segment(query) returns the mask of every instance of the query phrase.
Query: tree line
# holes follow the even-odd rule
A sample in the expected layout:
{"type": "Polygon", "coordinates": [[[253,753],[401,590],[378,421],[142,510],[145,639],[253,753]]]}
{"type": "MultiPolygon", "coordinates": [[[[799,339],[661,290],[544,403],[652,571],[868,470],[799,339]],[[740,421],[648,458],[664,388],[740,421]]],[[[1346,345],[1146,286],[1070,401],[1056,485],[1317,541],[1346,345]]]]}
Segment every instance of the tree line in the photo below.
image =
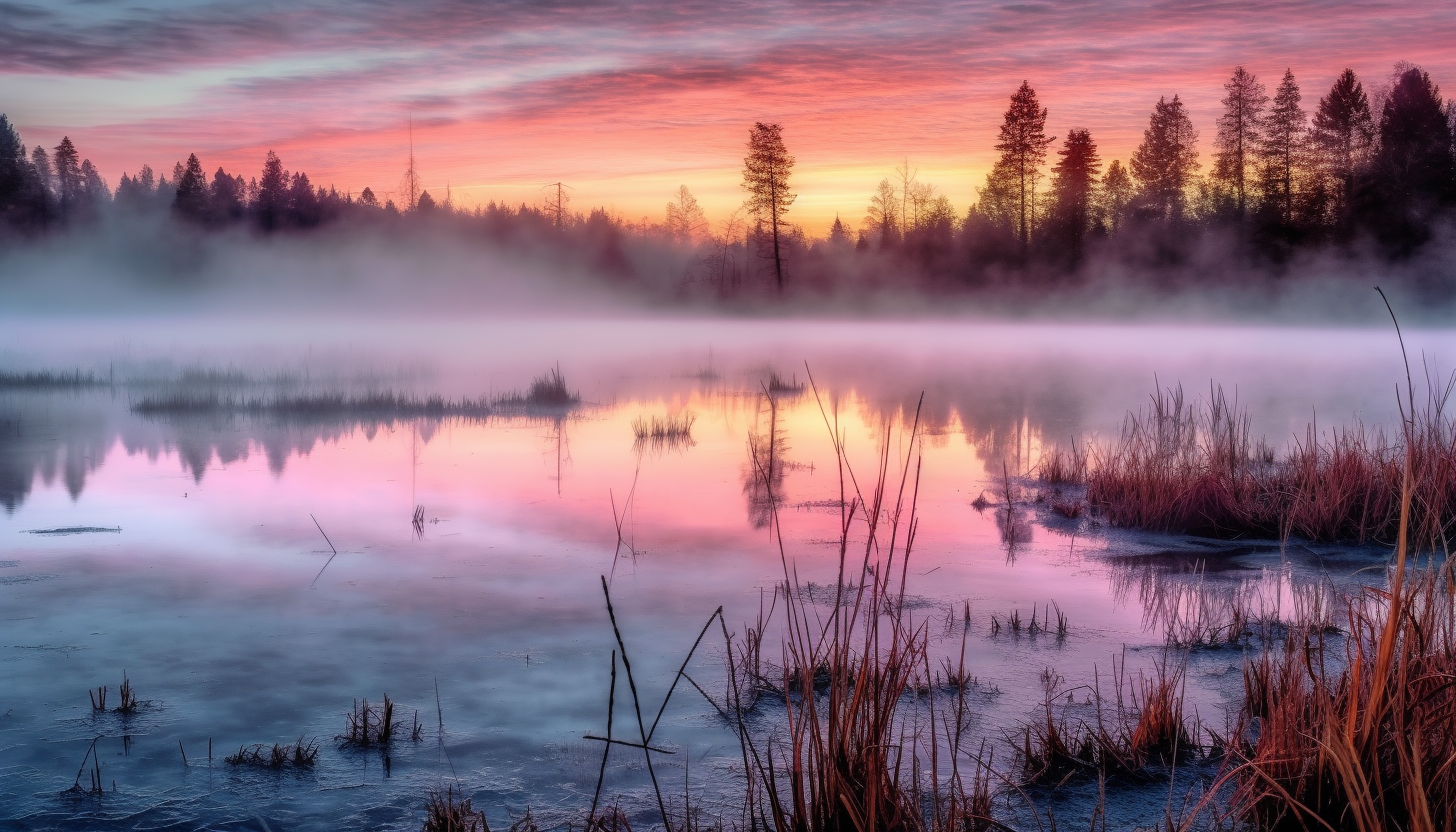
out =
{"type": "MultiPolygon", "coordinates": [[[[1456,109],[1422,68],[1399,63],[1387,82],[1371,91],[1347,68],[1317,101],[1307,104],[1293,73],[1286,70],[1272,94],[1253,73],[1236,66],[1225,84],[1208,166],[1200,160],[1199,133],[1177,94],[1154,103],[1141,142],[1128,159],[1103,162],[1091,131],[1073,126],[1062,138],[1047,133],[1048,111],[1026,81],[1012,94],[998,133],[995,163],[963,215],[906,160],[873,191],[857,228],[837,217],[825,239],[812,240],[791,219],[793,157],[787,152],[781,124],[758,123],[750,129],[743,169],[744,204],[714,227],[683,185],[659,221],[630,222],[598,208],[585,215],[568,212],[569,189],[557,182],[539,206],[495,204],[467,211],[420,188],[412,154],[399,205],[367,188],[356,194],[315,185],[303,171],[289,172],[270,150],[258,175],[245,178],[219,168],[208,176],[195,153],[173,167],[170,178],[147,167],[122,177],[114,192],[67,136],[53,149],[26,146],[4,115],[0,120],[0,233],[31,235],[92,222],[114,213],[162,212],[198,228],[251,227],[264,234],[309,229],[343,220],[433,215],[484,221],[493,228],[567,231],[590,226],[597,241],[653,238],[692,251],[693,259],[679,271],[683,283],[712,284],[720,293],[755,281],[781,290],[796,279],[853,266],[859,253],[862,269],[913,268],[921,280],[951,284],[984,283],[993,278],[1034,285],[1075,280],[1089,259],[1136,258],[1143,266],[1178,266],[1203,238],[1215,238],[1249,261],[1279,265],[1304,249],[1338,249],[1368,242],[1386,256],[1401,259],[1419,250],[1452,221],[1456,200],[1456,109]]],[[[620,249],[609,256],[618,273],[632,270],[620,249]]]]}

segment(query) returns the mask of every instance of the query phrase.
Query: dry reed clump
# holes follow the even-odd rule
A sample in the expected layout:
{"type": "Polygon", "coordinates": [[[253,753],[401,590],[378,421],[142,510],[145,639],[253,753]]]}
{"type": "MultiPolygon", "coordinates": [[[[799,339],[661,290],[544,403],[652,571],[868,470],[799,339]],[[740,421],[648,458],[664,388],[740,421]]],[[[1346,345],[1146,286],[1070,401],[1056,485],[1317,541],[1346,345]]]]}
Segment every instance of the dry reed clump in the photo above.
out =
{"type": "Polygon", "coordinates": [[[1088,470],[1087,449],[1074,443],[1069,449],[1055,447],[1043,454],[1035,470],[1037,479],[1049,485],[1079,485],[1085,483],[1088,470]]]}
{"type": "MultiPolygon", "coordinates": [[[[144,705],[151,701],[143,702],[138,699],[125,673],[118,691],[120,701],[117,707],[113,709],[115,713],[130,714],[134,713],[144,705]]],[[[108,686],[100,686],[94,690],[87,690],[93,712],[103,712],[107,711],[108,686]]]]}
{"type": "Polygon", "coordinates": [[[1265,442],[1251,440],[1249,415],[1214,387],[1205,406],[1188,401],[1179,387],[1156,393],[1145,409],[1128,415],[1118,442],[1093,453],[1086,474],[1088,503],[1115,526],[1229,538],[1295,536],[1315,541],[1392,542],[1400,521],[1401,459],[1409,456],[1413,487],[1410,519],[1411,539],[1419,549],[1439,550],[1456,523],[1456,423],[1444,411],[1451,388],[1432,392],[1423,408],[1412,411],[1410,427],[1394,442],[1381,431],[1356,424],[1322,438],[1314,424],[1281,460],[1265,442]]]}
{"type": "Polygon", "coordinates": [[[436,790],[430,792],[427,798],[425,819],[422,828],[422,832],[490,832],[484,813],[473,809],[470,798],[455,794],[453,787],[449,787],[443,792],[436,790]]]}
{"type": "Polygon", "coordinates": [[[375,746],[388,746],[400,732],[406,732],[412,741],[422,741],[423,727],[418,718],[418,711],[414,712],[411,724],[406,725],[395,720],[395,705],[386,692],[381,704],[371,705],[367,699],[355,700],[351,711],[346,714],[346,732],[335,738],[343,745],[365,748],[375,746]]]}
{"type": "Polygon", "coordinates": [[[559,368],[554,366],[548,372],[533,380],[522,402],[528,405],[542,407],[565,408],[579,403],[579,396],[569,391],[559,368]]]}
{"type": "Polygon", "coordinates": [[[632,425],[634,436],[639,441],[653,440],[657,441],[680,440],[690,440],[692,427],[696,418],[691,412],[663,416],[639,417],[635,418],[632,425]]]}
{"type": "Polygon", "coordinates": [[[1089,720],[1072,717],[1067,706],[1058,706],[1064,692],[1058,688],[1062,679],[1049,671],[1044,676],[1045,695],[1039,720],[1023,727],[1019,748],[1021,785],[1058,787],[1078,776],[1147,778],[1151,767],[1169,766],[1204,755],[1207,750],[1198,740],[1204,730],[1197,718],[1184,712],[1184,666],[1165,657],[1154,665],[1153,672],[1127,677],[1123,666],[1114,663],[1113,683],[1116,691],[1111,701],[1104,700],[1099,684],[1090,693],[1094,716],[1089,720]]]}
{"type": "MultiPolygon", "coordinates": [[[[839,461],[841,504],[840,569],[829,613],[819,611],[789,564],[781,535],[777,535],[786,583],[782,620],[781,702],[786,723],[781,733],[765,737],[749,727],[743,716],[763,692],[750,681],[761,669],[763,617],[748,640],[737,641],[726,632],[730,712],[735,715],[748,776],[744,823],[750,827],[788,832],[829,832],[833,830],[977,830],[991,828],[989,778],[978,776],[967,786],[956,763],[973,760],[961,747],[966,717],[963,685],[950,697],[949,710],[937,706],[938,691],[924,682],[932,678],[926,623],[914,623],[904,604],[906,578],[915,535],[915,504],[919,474],[914,449],[918,435],[918,410],[908,454],[896,475],[887,450],[882,451],[877,480],[861,485],[847,464],[839,433],[830,426],[839,461]],[[863,551],[851,551],[850,540],[863,541],[863,551]],[[928,705],[915,695],[919,689],[931,699],[928,705]]],[[[754,471],[769,488],[771,473],[758,463],[754,471]]],[[[778,532],[777,509],[770,510],[771,528],[778,532]]],[[[954,670],[957,678],[969,678],[962,665],[954,670]]],[[[882,449],[894,447],[887,430],[882,449]]]]}
{"type": "Polygon", "coordinates": [[[227,764],[279,769],[287,767],[302,768],[310,768],[315,764],[319,748],[317,741],[300,737],[296,742],[285,744],[274,744],[270,747],[264,744],[255,744],[251,746],[241,746],[237,752],[224,758],[227,764]]]}
{"type": "Polygon", "coordinates": [[[1250,747],[1233,774],[1239,785],[1234,804],[1244,817],[1262,829],[1445,830],[1456,828],[1456,608],[1450,569],[1431,565],[1407,576],[1403,551],[1398,557],[1389,591],[1373,590],[1349,602],[1349,632],[1342,649],[1327,642],[1319,628],[1292,631],[1281,650],[1272,650],[1249,662],[1245,669],[1246,713],[1251,723],[1250,747]]]}

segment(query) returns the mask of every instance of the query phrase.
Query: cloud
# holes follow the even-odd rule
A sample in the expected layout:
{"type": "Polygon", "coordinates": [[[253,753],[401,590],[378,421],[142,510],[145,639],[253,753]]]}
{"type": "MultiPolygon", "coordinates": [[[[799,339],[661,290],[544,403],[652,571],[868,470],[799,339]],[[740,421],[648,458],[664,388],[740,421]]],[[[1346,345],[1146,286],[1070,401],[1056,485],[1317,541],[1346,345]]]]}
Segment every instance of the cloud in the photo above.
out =
{"type": "Polygon", "coordinates": [[[182,111],[127,104],[124,94],[103,117],[54,103],[43,120],[11,112],[24,133],[73,134],[111,175],[196,152],[225,164],[252,167],[268,147],[285,148],[302,168],[356,188],[396,167],[403,122],[413,114],[429,169],[452,181],[509,181],[567,168],[616,179],[683,167],[693,153],[704,166],[734,167],[744,125],[763,118],[784,122],[803,164],[871,164],[913,153],[925,162],[967,170],[965,179],[945,186],[963,206],[989,160],[997,124],[1011,90],[1028,79],[1051,110],[1050,131],[1089,127],[1108,158],[1126,158],[1159,95],[1179,93],[1188,104],[1207,146],[1223,80],[1237,62],[1270,79],[1291,65],[1304,84],[1307,108],[1346,64],[1373,81],[1399,58],[1421,63],[1448,86],[1456,82],[1456,9],[1442,4],[1273,2],[1256,7],[1230,2],[899,3],[683,2],[361,2],[301,0],[290,3],[96,6],[0,2],[0,84],[24,84],[26,75],[121,78],[138,85],[189,83],[201,90],[182,111]]]}

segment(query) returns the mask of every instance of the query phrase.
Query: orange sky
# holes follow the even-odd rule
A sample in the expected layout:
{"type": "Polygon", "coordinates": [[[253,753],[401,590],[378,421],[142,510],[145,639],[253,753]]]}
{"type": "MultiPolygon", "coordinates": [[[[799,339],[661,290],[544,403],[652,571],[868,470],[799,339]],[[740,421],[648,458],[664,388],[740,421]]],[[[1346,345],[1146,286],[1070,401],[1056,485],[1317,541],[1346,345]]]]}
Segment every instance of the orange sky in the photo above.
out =
{"type": "Polygon", "coordinates": [[[1349,65],[1375,90],[1398,59],[1420,64],[1456,92],[1456,5],[1406,3],[1067,2],[1063,3],[789,3],[766,0],[716,3],[466,2],[344,4],[339,0],[303,0],[285,5],[153,0],[117,8],[75,0],[56,4],[4,3],[0,23],[0,104],[29,144],[54,145],[67,133],[112,183],[145,163],[162,170],[195,151],[207,167],[254,175],[270,147],[319,184],[388,194],[400,187],[413,117],[415,153],[426,187],[439,196],[448,187],[458,203],[541,202],[543,184],[560,180],[573,186],[573,208],[607,206],[626,218],[660,220],[665,203],[680,183],[692,189],[715,221],[741,202],[739,171],[748,129],[755,120],[778,121],[798,162],[793,181],[799,196],[789,217],[820,234],[837,213],[857,227],[875,183],[905,157],[963,213],[992,161],[996,130],[1011,91],[1028,79],[1049,109],[1048,132],[1088,127],[1106,160],[1128,157],[1158,96],[1179,93],[1191,108],[1206,170],[1223,80],[1241,62],[1272,88],[1287,65],[1295,71],[1311,109],[1339,71],[1349,65]]]}

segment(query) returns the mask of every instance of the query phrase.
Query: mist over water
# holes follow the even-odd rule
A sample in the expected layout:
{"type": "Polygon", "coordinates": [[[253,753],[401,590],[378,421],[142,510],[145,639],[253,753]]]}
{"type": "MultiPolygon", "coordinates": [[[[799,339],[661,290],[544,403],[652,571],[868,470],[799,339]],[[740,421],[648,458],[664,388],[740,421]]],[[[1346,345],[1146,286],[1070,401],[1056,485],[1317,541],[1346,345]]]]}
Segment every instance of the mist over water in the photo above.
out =
{"type": "MultiPolygon", "coordinates": [[[[0,390],[0,605],[6,610],[6,758],[0,809],[13,828],[171,826],[249,828],[417,827],[426,789],[457,782],[496,823],[530,808],[544,823],[563,822],[590,803],[601,749],[582,735],[603,730],[612,639],[598,581],[607,574],[639,682],[654,705],[705,618],[721,603],[731,627],[750,623],[783,574],[767,513],[776,504],[789,557],[803,582],[834,582],[839,486],[825,416],[840,421],[852,465],[870,471],[887,437],[901,456],[918,406],[923,464],[910,590],[915,613],[934,623],[936,655],[958,655],[964,629],[967,665],[978,677],[974,730],[996,744],[1035,716],[1047,667],[1075,688],[1120,663],[1148,669],[1162,651],[1170,599],[1195,590],[1281,614],[1307,592],[1373,579],[1379,548],[1257,544],[1211,550],[1205,540],[1121,532],[1055,516],[1027,497],[1009,517],[971,504],[1031,470],[1049,446],[1112,436],[1159,384],[1202,396],[1217,383],[1249,409],[1255,434],[1288,443],[1310,423],[1395,425],[1400,356],[1393,333],[1380,329],[1026,325],[904,321],[741,321],[647,317],[262,317],[10,318],[0,337],[0,372],[81,370],[95,385],[0,390]],[[235,402],[332,393],[498,400],[558,366],[579,407],[468,418],[253,411],[141,412],[138,403],[182,391],[235,402]],[[386,693],[429,728],[422,743],[398,743],[386,772],[381,755],[335,744],[353,699],[386,693]],[[323,748],[314,770],[276,773],[222,763],[239,745],[290,741],[315,736],[323,748]],[[1072,622],[1067,638],[991,632],[991,621],[1056,603],[1072,622]],[[120,683],[124,671],[148,705],[134,715],[92,714],[85,689],[120,683]],[[653,444],[634,437],[634,419],[692,414],[691,438],[653,444]],[[95,737],[107,791],[101,798],[62,795],[95,737]],[[768,464],[774,487],[766,494],[752,472],[768,464]]],[[[739,777],[734,734],[700,695],[677,693],[665,717],[660,775],[680,794],[684,776],[703,805],[730,811],[739,777]]],[[[1189,699],[1211,725],[1238,700],[1241,653],[1212,651],[1190,658],[1189,699]]],[[[613,752],[604,791],[647,824],[656,811],[639,757],[613,752]]],[[[1407,332],[1411,354],[1441,368],[1456,345],[1443,331],[1407,332]]],[[[716,695],[725,685],[720,647],[709,647],[690,663],[694,680],[716,695]]],[[[1131,824],[1148,804],[1134,795],[1110,811],[1131,824]]],[[[1077,790],[1057,798],[1077,813],[1077,790]]]]}

